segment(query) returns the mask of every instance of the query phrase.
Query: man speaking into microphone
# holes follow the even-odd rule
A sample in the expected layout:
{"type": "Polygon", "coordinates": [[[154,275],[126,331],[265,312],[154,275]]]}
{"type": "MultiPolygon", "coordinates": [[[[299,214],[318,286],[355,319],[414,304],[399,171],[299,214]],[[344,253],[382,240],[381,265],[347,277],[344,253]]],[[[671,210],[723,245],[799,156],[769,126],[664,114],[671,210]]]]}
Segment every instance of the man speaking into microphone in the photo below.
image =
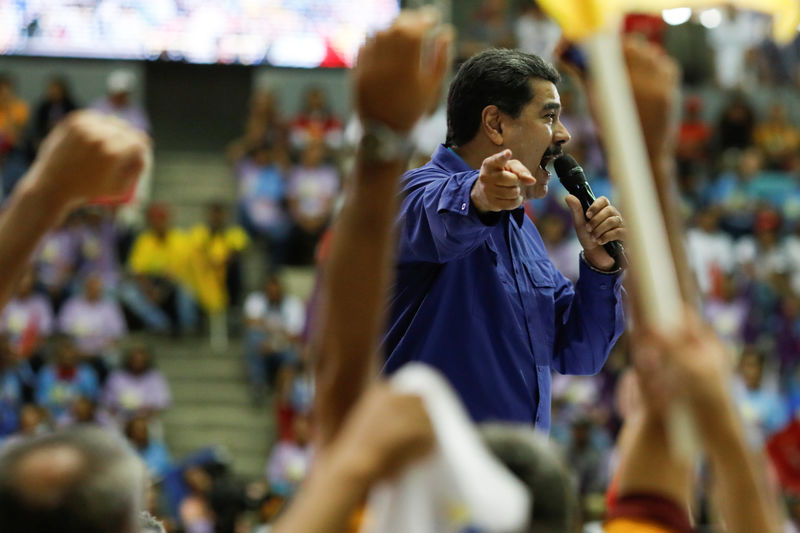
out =
{"type": "MultiPolygon", "coordinates": [[[[399,222],[400,239],[389,326],[383,343],[386,356],[384,372],[391,373],[409,361],[422,361],[439,369],[450,379],[475,421],[496,420],[532,423],[545,432],[549,431],[551,369],[568,374],[597,374],[625,325],[621,297],[621,268],[602,246],[610,241],[624,241],[626,231],[620,214],[604,196],[597,199],[584,214],[580,201],[572,195],[567,197],[582,250],[579,281],[573,286],[551,263],[537,229],[524,212],[523,202],[546,195],[551,174],[544,167],[559,155],[571,136],[560,121],[559,75],[552,65],[536,56],[513,50],[489,49],[464,62],[450,86],[447,107],[448,136],[425,166],[407,172],[402,179],[403,197],[399,222]]],[[[374,158],[398,151],[403,139],[376,126],[365,131],[376,139],[374,158]]]]}

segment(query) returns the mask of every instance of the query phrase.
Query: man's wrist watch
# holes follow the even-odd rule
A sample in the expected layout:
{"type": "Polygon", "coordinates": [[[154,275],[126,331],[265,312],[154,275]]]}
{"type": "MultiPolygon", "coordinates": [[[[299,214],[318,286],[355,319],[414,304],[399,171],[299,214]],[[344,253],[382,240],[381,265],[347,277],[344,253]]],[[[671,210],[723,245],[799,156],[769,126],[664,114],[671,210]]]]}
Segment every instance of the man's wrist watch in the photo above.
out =
{"type": "Polygon", "coordinates": [[[407,133],[400,133],[379,122],[371,121],[362,124],[363,131],[359,145],[358,155],[366,162],[375,163],[389,163],[405,161],[409,158],[413,151],[414,146],[407,133]]]}

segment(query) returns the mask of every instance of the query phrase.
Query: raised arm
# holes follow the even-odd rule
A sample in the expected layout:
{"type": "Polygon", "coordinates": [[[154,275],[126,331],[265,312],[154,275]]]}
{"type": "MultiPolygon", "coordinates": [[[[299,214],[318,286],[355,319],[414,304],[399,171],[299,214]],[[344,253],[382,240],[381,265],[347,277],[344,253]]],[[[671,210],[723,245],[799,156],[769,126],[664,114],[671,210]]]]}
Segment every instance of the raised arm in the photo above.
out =
{"type": "MultiPolygon", "coordinates": [[[[375,139],[364,138],[357,152],[355,169],[346,194],[345,204],[335,225],[332,248],[324,273],[320,326],[316,334],[316,394],[315,405],[318,445],[324,448],[334,437],[351,408],[377,374],[375,356],[385,315],[384,311],[395,247],[392,229],[397,210],[398,182],[406,163],[406,156],[401,150],[388,157],[374,146],[375,139]]],[[[369,38],[361,50],[353,75],[356,106],[362,123],[381,130],[397,140],[404,138],[422,114],[431,107],[438,94],[448,62],[449,33],[432,33],[438,20],[431,11],[402,12],[391,27],[369,38]]],[[[391,140],[384,138],[376,141],[391,144],[391,140]]]]}
{"type": "Polygon", "coordinates": [[[15,283],[27,266],[31,256],[41,238],[59,223],[69,211],[91,199],[122,197],[132,186],[144,168],[150,148],[148,138],[117,119],[106,117],[90,111],[80,111],[72,114],[58,125],[42,144],[39,154],[27,174],[17,187],[0,216],[0,273],[0,309],[4,306],[11,294],[15,283]]]}
{"type": "Polygon", "coordinates": [[[730,371],[729,357],[723,344],[692,310],[687,308],[684,328],[667,338],[650,332],[636,336],[633,341],[635,361],[643,400],[646,407],[627,430],[628,438],[622,449],[619,476],[619,494],[621,498],[633,495],[655,495],[685,507],[691,495],[692,467],[672,454],[667,441],[664,422],[668,410],[675,401],[685,400],[692,412],[704,450],[711,462],[719,510],[730,533],[760,532],[773,533],[780,531],[775,506],[769,499],[769,491],[763,470],[759,469],[756,454],[750,450],[729,389],[730,371]]]}

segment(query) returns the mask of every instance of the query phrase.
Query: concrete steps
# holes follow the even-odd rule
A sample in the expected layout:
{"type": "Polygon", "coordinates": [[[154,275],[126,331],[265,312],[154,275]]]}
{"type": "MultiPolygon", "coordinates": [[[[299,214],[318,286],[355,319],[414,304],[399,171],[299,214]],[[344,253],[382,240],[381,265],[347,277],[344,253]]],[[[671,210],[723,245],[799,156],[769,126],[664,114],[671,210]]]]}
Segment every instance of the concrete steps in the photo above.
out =
{"type": "Polygon", "coordinates": [[[152,200],[169,204],[172,209],[174,224],[183,227],[189,227],[205,219],[205,206],[211,202],[221,202],[226,205],[234,206],[237,194],[236,182],[229,164],[222,152],[198,152],[158,151],[155,155],[154,178],[152,200]]]}
{"type": "Polygon", "coordinates": [[[165,439],[169,448],[177,460],[200,448],[210,446],[221,447],[229,453],[234,471],[242,477],[254,479],[261,477],[275,436],[275,420],[271,407],[254,407],[251,402],[242,359],[241,343],[234,339],[225,353],[217,355],[210,350],[207,340],[199,338],[183,339],[170,339],[161,338],[151,341],[157,355],[157,364],[169,382],[173,395],[173,406],[163,414],[165,439]]]}

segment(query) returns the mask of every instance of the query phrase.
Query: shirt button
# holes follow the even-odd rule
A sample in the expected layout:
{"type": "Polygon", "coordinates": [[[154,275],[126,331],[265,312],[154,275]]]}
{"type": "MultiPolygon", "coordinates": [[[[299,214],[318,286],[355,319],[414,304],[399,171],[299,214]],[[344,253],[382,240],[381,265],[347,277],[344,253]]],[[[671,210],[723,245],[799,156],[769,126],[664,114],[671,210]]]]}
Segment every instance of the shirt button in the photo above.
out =
{"type": "Polygon", "coordinates": [[[466,203],[462,203],[461,205],[461,209],[462,211],[466,210],[467,205],[466,203]]]}

